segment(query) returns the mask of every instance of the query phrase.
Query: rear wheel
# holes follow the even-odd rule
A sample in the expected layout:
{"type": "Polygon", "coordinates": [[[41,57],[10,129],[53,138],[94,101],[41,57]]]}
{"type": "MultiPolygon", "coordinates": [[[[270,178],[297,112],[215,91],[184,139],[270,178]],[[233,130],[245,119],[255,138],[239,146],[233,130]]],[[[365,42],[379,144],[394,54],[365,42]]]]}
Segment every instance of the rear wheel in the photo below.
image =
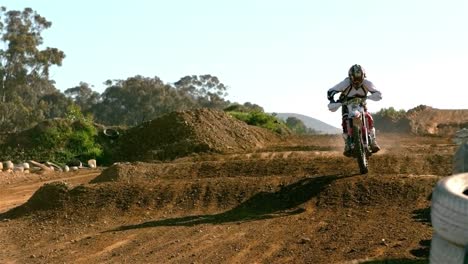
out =
{"type": "Polygon", "coordinates": [[[361,131],[359,127],[357,126],[353,126],[353,135],[354,149],[355,153],[358,163],[360,171],[361,174],[365,174],[368,173],[368,162],[366,153],[362,142],[361,131]]]}

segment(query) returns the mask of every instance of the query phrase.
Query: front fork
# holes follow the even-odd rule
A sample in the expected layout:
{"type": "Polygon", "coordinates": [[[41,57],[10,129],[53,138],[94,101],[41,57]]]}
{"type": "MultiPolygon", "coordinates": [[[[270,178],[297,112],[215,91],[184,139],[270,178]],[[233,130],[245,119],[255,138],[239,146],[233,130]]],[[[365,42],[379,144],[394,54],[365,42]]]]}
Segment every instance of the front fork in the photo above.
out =
{"type": "MultiPolygon", "coordinates": [[[[348,118],[346,124],[347,125],[348,139],[349,141],[352,137],[353,133],[353,127],[356,123],[360,130],[361,128],[361,133],[364,145],[367,147],[369,144],[369,139],[368,134],[369,132],[367,128],[368,128],[368,121],[366,115],[366,113],[362,114],[361,114],[359,118],[353,117],[355,118],[348,118]]],[[[357,142],[353,142],[354,144],[357,142]]]]}

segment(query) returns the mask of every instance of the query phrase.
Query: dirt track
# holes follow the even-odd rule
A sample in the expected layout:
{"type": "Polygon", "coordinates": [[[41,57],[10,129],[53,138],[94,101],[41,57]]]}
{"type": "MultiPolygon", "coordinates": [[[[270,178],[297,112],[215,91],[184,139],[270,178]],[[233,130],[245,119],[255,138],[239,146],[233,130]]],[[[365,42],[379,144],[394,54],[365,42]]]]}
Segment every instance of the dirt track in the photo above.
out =
{"type": "Polygon", "coordinates": [[[455,146],[447,139],[435,137],[418,137],[391,135],[380,135],[383,151],[371,158],[371,168],[368,175],[357,175],[358,169],[354,161],[341,156],[342,140],[338,137],[320,136],[285,141],[260,151],[250,153],[199,155],[164,163],[133,163],[114,166],[98,177],[99,172],[87,171],[75,174],[58,174],[39,177],[29,176],[4,176],[0,182],[0,244],[6,245],[0,249],[0,263],[344,263],[354,261],[374,263],[385,260],[397,260],[401,263],[426,263],[432,231],[429,221],[429,195],[437,180],[451,173],[452,156],[455,146]],[[59,178],[69,183],[71,187],[55,190],[53,186],[38,193],[24,204],[41,185],[59,178]]]}

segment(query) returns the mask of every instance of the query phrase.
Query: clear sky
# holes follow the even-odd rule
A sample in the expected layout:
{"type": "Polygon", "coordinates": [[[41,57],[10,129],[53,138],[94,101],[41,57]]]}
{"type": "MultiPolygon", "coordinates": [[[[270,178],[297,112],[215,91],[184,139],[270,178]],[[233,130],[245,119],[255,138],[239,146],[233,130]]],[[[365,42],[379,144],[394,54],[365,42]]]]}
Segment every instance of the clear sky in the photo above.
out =
{"type": "Polygon", "coordinates": [[[54,67],[51,77],[61,91],[76,86],[82,81],[93,85],[95,90],[102,93],[105,87],[102,83],[109,79],[126,79],[138,74],[147,77],[157,76],[167,83],[175,82],[185,75],[213,74],[229,87],[227,99],[240,103],[249,102],[259,104],[268,112],[293,112],[310,116],[340,128],[340,113],[330,113],[327,108],[326,91],[346,77],[348,69],[352,64],[360,64],[367,70],[367,76],[383,94],[383,101],[369,103],[370,111],[376,111],[384,107],[393,107],[407,110],[422,104],[444,109],[468,109],[468,99],[468,0],[295,0],[241,0],[231,1],[209,0],[135,0],[131,1],[113,0],[82,0],[78,1],[50,0],[1,0],[0,5],[12,11],[30,7],[52,22],[52,27],[43,32],[45,46],[55,47],[65,52],[66,57],[61,67],[54,67]]]}

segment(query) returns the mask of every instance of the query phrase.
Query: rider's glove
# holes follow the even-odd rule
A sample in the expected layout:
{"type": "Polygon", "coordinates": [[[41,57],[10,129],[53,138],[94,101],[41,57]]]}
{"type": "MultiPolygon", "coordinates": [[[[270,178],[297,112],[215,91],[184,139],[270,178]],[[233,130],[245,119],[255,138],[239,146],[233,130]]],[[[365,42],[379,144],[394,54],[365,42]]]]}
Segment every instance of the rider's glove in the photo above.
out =
{"type": "Polygon", "coordinates": [[[328,99],[330,102],[330,103],[334,103],[336,102],[334,98],[334,95],[338,92],[336,91],[328,91],[327,95],[328,99]]]}
{"type": "Polygon", "coordinates": [[[370,94],[372,95],[367,96],[367,100],[368,99],[375,101],[378,101],[382,99],[382,97],[380,93],[375,92],[375,93],[370,94]]]}

